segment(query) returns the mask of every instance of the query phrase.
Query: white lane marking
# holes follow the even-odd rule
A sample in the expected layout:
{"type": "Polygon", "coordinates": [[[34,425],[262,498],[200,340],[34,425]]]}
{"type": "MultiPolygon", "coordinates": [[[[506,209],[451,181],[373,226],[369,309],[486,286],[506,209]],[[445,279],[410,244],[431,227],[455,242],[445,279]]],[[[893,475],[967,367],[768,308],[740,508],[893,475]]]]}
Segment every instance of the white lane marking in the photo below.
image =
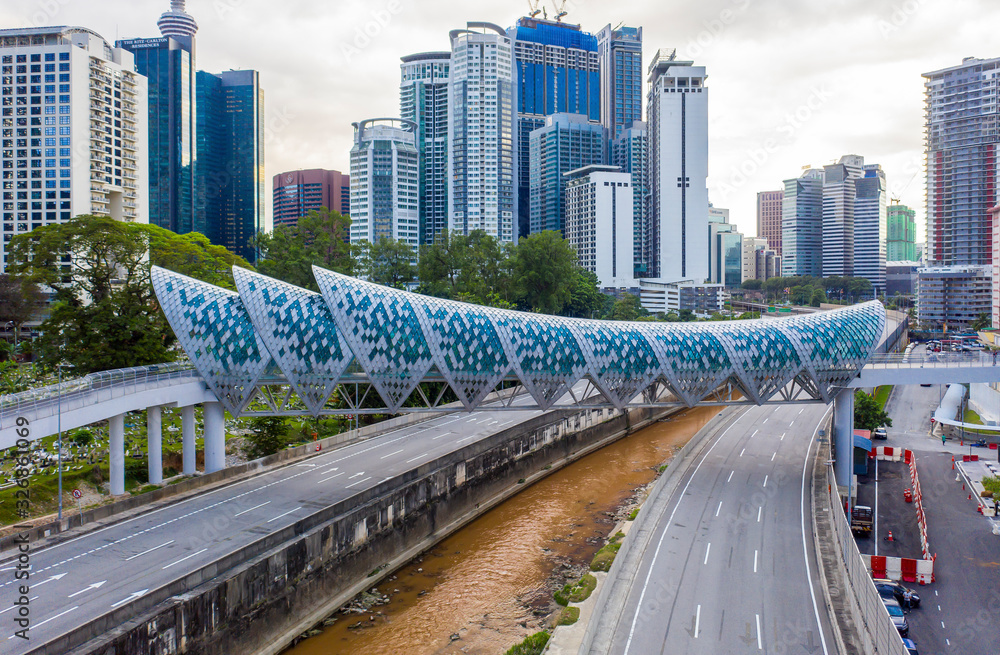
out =
{"type": "Polygon", "coordinates": [[[819,634],[824,655],[830,655],[827,645],[818,606],[809,563],[805,520],[806,486],[807,472],[812,445],[816,440],[819,428],[833,408],[829,408],[815,428],[807,450],[805,459],[803,463],[800,497],[800,519],[804,560],[806,569],[805,579],[807,580],[819,634]]]}
{"type": "Polygon", "coordinates": [[[782,433],[780,439],[778,440],[783,441],[784,437],[785,437],[785,433],[782,433]]]}
{"type": "Polygon", "coordinates": [[[201,550],[184,557],[162,567],[161,570],[165,570],[173,566],[202,553],[207,551],[209,549],[205,548],[201,550]]]}
{"type": "Polygon", "coordinates": [[[935,590],[935,596],[938,596],[938,592],[939,591],[935,590]]]}
{"type": "Polygon", "coordinates": [[[756,573],[758,572],[758,550],[755,549],[754,554],[754,559],[753,572],[756,573]]]}
{"type": "Polygon", "coordinates": [[[699,634],[700,624],[700,615],[701,605],[699,604],[696,609],[696,618],[694,630],[694,638],[698,638],[699,634]]]}
{"type": "Polygon", "coordinates": [[[301,464],[297,464],[296,467],[316,467],[320,465],[313,463],[303,463],[301,464]]]}
{"type": "Polygon", "coordinates": [[[130,601],[138,598],[145,594],[148,590],[148,588],[133,593],[128,597],[111,605],[112,608],[116,607],[130,601]]]}
{"type": "Polygon", "coordinates": [[[758,646],[758,650],[763,650],[762,643],[762,639],[760,625],[760,619],[759,614],[756,614],[757,642],[758,646]]]}
{"type": "Polygon", "coordinates": [[[366,473],[363,471],[360,472],[348,477],[350,478],[347,479],[353,479],[364,475],[366,473]]]}
{"type": "Polygon", "coordinates": [[[319,480],[315,483],[319,484],[343,475],[346,472],[340,472],[330,476],[319,480]]]}
{"type": "Polygon", "coordinates": [[[741,451],[740,456],[741,458],[745,452],[745,448],[744,447],[741,451]]]}
{"type": "Polygon", "coordinates": [[[408,460],[407,459],[405,463],[411,463],[420,459],[427,456],[428,452],[423,454],[408,460]]]}
{"type": "Polygon", "coordinates": [[[941,609],[940,605],[937,605],[937,608],[940,613],[941,609]]]}
{"type": "Polygon", "coordinates": [[[765,418],[762,422],[762,424],[766,423],[768,419],[769,418],[765,418]]]}
{"type": "MultiPolygon", "coordinates": [[[[642,609],[645,595],[660,552],[664,543],[670,525],[694,478],[712,451],[722,440],[725,434],[750,410],[746,410],[738,417],[734,421],[709,449],[703,457],[689,478],[667,522],[659,540],[644,581],[637,606],[642,609]]],[[[639,616],[639,612],[637,608],[631,624],[624,654],[628,654],[639,616]]]]}
{"type": "Polygon", "coordinates": [[[80,606],[75,606],[73,607],[45,620],[38,623],[31,627],[36,628],[36,629],[42,625],[58,618],[73,611],[80,606]]]}
{"type": "Polygon", "coordinates": [[[790,428],[793,424],[794,426],[794,420],[790,422],[789,424],[790,428]]]}
{"type": "Polygon", "coordinates": [[[272,501],[268,501],[242,511],[234,515],[234,518],[264,506],[270,503],[272,501]]]}
{"type": "Polygon", "coordinates": [[[102,586],[108,581],[106,580],[95,583],[93,583],[86,588],[83,589],[68,596],[68,598],[72,598],[79,595],[91,590],[100,588],[102,586]]]}
{"type": "Polygon", "coordinates": [[[942,629],[946,628],[945,627],[945,625],[943,621],[941,623],[942,629]]]}
{"type": "Polygon", "coordinates": [[[481,436],[477,433],[468,437],[463,438],[456,441],[456,443],[463,443],[463,442],[478,438],[481,436]]]}
{"type": "Polygon", "coordinates": [[[704,559],[703,564],[703,565],[707,565],[707,563],[709,556],[711,545],[710,541],[707,545],[704,559]]]}
{"type": "Polygon", "coordinates": [[[950,646],[950,640],[946,638],[946,645],[950,646]]]}
{"type": "MultiPolygon", "coordinates": [[[[15,605],[12,605],[12,606],[8,608],[1,611],[0,610],[0,614],[2,614],[12,610],[19,606],[15,605]]],[[[32,597],[28,599],[29,603],[35,600],[40,597],[36,595],[36,596],[32,597]]]]}
{"type": "Polygon", "coordinates": [[[776,456],[777,452],[775,452],[772,456],[771,461],[773,462],[776,456]]]}
{"type": "Polygon", "coordinates": [[[757,522],[759,522],[761,521],[762,511],[762,507],[761,505],[758,509],[757,522]]]}
{"type": "Polygon", "coordinates": [[[797,415],[800,415],[804,410],[804,408],[800,408],[800,409],[797,415]]]}
{"type": "Polygon", "coordinates": [[[731,480],[735,472],[733,469],[727,479],[727,483],[731,480]]]}
{"type": "Polygon", "coordinates": [[[54,575],[42,582],[31,586],[34,588],[36,588],[54,580],[57,581],[66,576],[68,574],[64,572],[64,573],[54,575]]]}
{"type": "Polygon", "coordinates": [[[434,437],[432,437],[432,440],[437,440],[445,437],[453,433],[450,430],[449,432],[441,434],[441,435],[434,437]]]}
{"type": "Polygon", "coordinates": [[[765,475],[765,478],[763,483],[763,487],[766,488],[766,486],[768,479],[769,476],[767,475],[765,475]]]}
{"type": "Polygon", "coordinates": [[[357,481],[351,484],[346,486],[345,489],[350,488],[367,481],[371,479],[371,476],[370,476],[363,479],[357,481]]]}
{"type": "Polygon", "coordinates": [[[759,431],[760,430],[756,430],[751,434],[750,438],[753,438],[759,431]]]}
{"type": "Polygon", "coordinates": [[[149,553],[163,547],[174,543],[174,539],[164,543],[129,557],[124,560],[129,561],[138,557],[149,553]]]}
{"type": "Polygon", "coordinates": [[[404,452],[404,449],[401,449],[394,452],[380,457],[380,459],[385,459],[394,455],[404,452]]]}
{"type": "Polygon", "coordinates": [[[719,516],[721,509],[722,505],[722,501],[720,501],[716,512],[715,515],[717,517],[719,516]]]}
{"type": "Polygon", "coordinates": [[[266,523],[269,523],[279,519],[300,509],[301,509],[301,507],[297,507],[295,508],[268,520],[266,523]]]}

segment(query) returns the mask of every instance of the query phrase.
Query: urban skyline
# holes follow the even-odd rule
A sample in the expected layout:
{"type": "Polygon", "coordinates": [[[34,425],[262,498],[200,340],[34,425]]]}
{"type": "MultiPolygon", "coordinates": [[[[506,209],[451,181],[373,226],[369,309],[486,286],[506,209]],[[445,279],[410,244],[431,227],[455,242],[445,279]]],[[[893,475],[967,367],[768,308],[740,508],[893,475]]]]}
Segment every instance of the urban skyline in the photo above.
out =
{"type": "MultiPolygon", "coordinates": [[[[917,210],[918,236],[923,238],[923,73],[959,64],[965,56],[990,57],[977,44],[989,44],[986,27],[1000,12],[980,0],[953,3],[927,2],[910,11],[874,8],[851,0],[829,8],[749,4],[740,0],[686,8],[683,13],[639,1],[616,10],[614,17],[604,8],[583,4],[570,7],[569,20],[594,35],[609,22],[643,26],[644,65],[657,48],[670,47],[706,66],[712,75],[713,101],[710,116],[710,198],[715,205],[731,208],[734,222],[744,234],[754,234],[756,192],[776,188],[804,165],[823,166],[843,153],[858,152],[884,165],[891,194],[917,210]],[[808,45],[825,36],[839,41],[849,52],[852,41],[866,44],[835,64],[808,45]],[[765,52],[784,53],[799,47],[802,53],[793,58],[768,56],[765,52]],[[961,21],[969,14],[981,15],[982,21],[961,21]],[[763,24],[769,39],[757,39],[763,24]],[[749,92],[763,84],[768,94],[749,92]],[[927,48],[928,35],[933,34],[935,48],[927,48]],[[766,71],[754,63],[769,60],[766,71]],[[864,65],[865,76],[854,75],[864,65]]],[[[350,3],[318,14],[307,12],[275,21],[260,21],[271,5],[257,0],[232,0],[216,3],[189,2],[188,10],[199,22],[199,67],[210,70],[249,68],[259,70],[270,94],[265,122],[268,142],[265,180],[280,171],[317,167],[346,171],[352,133],[350,123],[359,117],[398,114],[399,57],[415,52],[447,49],[447,31],[469,20],[489,20],[508,28],[525,12],[511,3],[486,3],[469,15],[453,16],[445,5],[416,8],[397,1],[382,7],[350,3]],[[303,44],[261,58],[254,38],[273,40],[293,33],[284,41],[303,44]],[[311,47],[309,34],[325,33],[329,48],[311,47]],[[315,135],[315,125],[328,125],[327,134],[315,135]]],[[[98,6],[76,0],[0,9],[0,21],[9,26],[69,24],[87,26],[113,41],[115,37],[151,33],[165,3],[151,0],[138,12],[134,4],[111,0],[98,6]]]]}

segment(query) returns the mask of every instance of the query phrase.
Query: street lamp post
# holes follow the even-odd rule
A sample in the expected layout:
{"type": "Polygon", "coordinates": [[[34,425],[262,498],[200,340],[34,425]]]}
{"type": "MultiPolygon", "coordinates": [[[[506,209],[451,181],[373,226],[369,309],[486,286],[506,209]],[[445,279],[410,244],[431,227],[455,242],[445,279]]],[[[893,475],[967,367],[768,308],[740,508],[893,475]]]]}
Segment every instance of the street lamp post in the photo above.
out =
{"type": "Polygon", "coordinates": [[[63,368],[72,368],[73,364],[65,364],[60,361],[57,365],[58,376],[57,395],[57,466],[58,488],[58,520],[61,521],[63,514],[63,495],[62,472],[62,452],[63,448],[62,443],[61,417],[62,373],[63,368]]]}

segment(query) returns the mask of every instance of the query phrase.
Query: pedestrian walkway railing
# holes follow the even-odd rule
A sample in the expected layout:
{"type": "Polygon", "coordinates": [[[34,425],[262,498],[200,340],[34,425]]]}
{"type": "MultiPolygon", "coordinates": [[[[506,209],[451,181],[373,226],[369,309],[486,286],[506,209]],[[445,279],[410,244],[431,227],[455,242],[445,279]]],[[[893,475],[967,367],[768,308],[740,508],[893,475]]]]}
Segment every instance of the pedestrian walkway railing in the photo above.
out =
{"type": "Polygon", "coordinates": [[[876,354],[870,357],[864,367],[881,368],[944,368],[967,367],[986,367],[994,365],[992,354],[980,351],[965,353],[912,353],[908,355],[900,353],[876,354]]]}
{"type": "Polygon", "coordinates": [[[16,417],[23,416],[30,420],[43,418],[54,415],[60,410],[64,412],[107,401],[143,391],[189,383],[201,377],[189,362],[177,362],[92,373],[80,378],[19,393],[0,396],[0,425],[6,425],[16,417]]]}

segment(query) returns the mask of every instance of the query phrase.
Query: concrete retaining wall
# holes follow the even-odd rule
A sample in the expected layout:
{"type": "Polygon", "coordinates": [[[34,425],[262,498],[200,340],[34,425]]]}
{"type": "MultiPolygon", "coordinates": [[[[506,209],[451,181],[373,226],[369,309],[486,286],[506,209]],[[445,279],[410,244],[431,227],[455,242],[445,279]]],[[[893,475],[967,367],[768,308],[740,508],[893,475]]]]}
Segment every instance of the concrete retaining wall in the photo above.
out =
{"type": "Polygon", "coordinates": [[[377,584],[380,577],[367,574],[383,566],[382,577],[525,486],[517,481],[531,482],[568,463],[658,419],[665,410],[634,410],[625,415],[607,409],[545,414],[428,463],[301,520],[164,587],[153,590],[130,607],[119,608],[53,642],[31,651],[40,655],[98,653],[105,655],[158,655],[170,653],[278,653],[292,638],[334,611],[360,591],[377,584]]]}

